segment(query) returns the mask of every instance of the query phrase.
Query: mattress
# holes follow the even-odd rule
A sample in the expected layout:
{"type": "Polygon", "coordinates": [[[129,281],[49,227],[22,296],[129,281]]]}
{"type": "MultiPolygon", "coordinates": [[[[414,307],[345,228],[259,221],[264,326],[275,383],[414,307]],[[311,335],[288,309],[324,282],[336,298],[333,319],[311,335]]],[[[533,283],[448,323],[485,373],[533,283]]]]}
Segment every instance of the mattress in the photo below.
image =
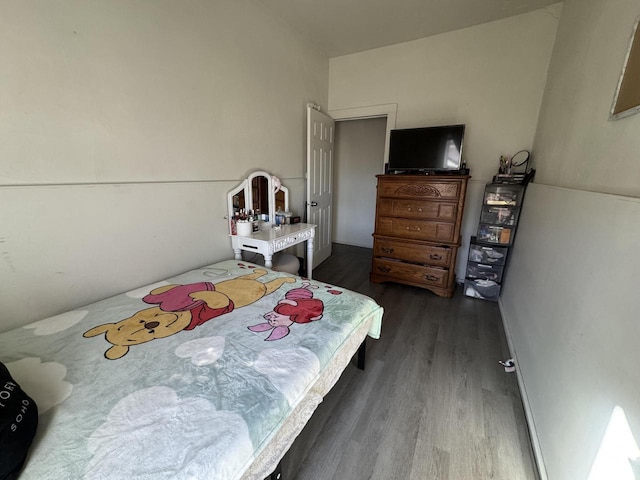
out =
{"type": "Polygon", "coordinates": [[[38,322],[0,334],[0,359],[39,407],[39,428],[20,479],[96,478],[177,479],[213,478],[222,480],[261,479],[271,473],[324,396],[331,389],[366,335],[379,339],[383,310],[372,299],[336,286],[272,271],[249,263],[230,260],[202,268],[38,322]]]}

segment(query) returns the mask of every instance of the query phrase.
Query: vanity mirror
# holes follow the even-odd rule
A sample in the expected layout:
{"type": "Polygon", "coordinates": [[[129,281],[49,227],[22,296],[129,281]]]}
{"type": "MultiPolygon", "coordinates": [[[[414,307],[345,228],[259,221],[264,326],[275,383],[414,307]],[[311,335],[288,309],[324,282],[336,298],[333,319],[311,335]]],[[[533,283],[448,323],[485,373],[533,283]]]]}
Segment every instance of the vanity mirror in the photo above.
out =
{"type": "MultiPolygon", "coordinates": [[[[274,254],[300,243],[306,242],[306,277],[311,278],[313,262],[315,225],[303,223],[288,224],[273,228],[262,228],[254,233],[249,222],[239,222],[235,233],[231,227],[233,218],[241,209],[250,210],[268,215],[268,222],[274,223],[276,210],[285,212],[289,210],[289,191],[287,187],[282,186],[279,179],[264,171],[256,171],[251,174],[232,190],[228,192],[228,209],[229,229],[235,260],[242,260],[242,251],[263,254],[265,267],[277,269],[273,264],[274,254]],[[240,225],[247,226],[246,232],[240,232],[240,225]]],[[[299,269],[296,261],[295,270],[299,269]]],[[[295,257],[289,253],[288,257],[295,257]]]]}
{"type": "Polygon", "coordinates": [[[268,222],[274,222],[276,210],[288,211],[289,207],[289,191],[287,187],[281,185],[279,179],[264,171],[257,171],[252,173],[237,186],[228,193],[228,218],[231,219],[242,209],[268,215],[268,222]]]}

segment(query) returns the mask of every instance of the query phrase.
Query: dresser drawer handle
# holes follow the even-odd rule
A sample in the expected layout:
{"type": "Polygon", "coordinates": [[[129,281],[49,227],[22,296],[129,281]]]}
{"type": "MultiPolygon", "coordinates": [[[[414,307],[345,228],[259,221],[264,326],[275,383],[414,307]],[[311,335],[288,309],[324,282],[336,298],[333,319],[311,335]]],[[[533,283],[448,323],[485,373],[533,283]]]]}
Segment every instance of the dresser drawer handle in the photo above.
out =
{"type": "Polygon", "coordinates": [[[378,266],[378,270],[382,271],[384,273],[389,273],[391,270],[391,268],[386,266],[378,266]]]}
{"type": "Polygon", "coordinates": [[[407,225],[406,230],[411,231],[419,231],[422,229],[419,227],[414,227],[408,226],[407,225]]]}
{"type": "Polygon", "coordinates": [[[430,254],[429,258],[432,260],[442,260],[444,257],[442,255],[438,254],[430,254]]]}
{"type": "Polygon", "coordinates": [[[433,281],[434,282],[439,280],[439,277],[435,276],[436,275],[427,274],[424,278],[429,281],[433,281]]]}
{"type": "Polygon", "coordinates": [[[382,247],[381,249],[383,253],[387,253],[390,254],[395,252],[394,248],[386,247],[382,247]]]}
{"type": "MultiPolygon", "coordinates": [[[[413,211],[413,207],[412,206],[408,206],[407,209],[408,212],[412,212],[413,211]]],[[[418,208],[417,209],[418,212],[423,212],[423,208],[420,207],[418,208]]]]}

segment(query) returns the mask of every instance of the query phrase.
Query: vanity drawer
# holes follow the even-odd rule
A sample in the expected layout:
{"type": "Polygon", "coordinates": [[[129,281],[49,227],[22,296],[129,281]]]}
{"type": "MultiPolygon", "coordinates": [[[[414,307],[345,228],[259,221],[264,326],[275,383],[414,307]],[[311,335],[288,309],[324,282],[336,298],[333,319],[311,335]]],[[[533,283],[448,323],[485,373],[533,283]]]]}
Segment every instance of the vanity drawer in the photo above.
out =
{"type": "Polygon", "coordinates": [[[456,203],[426,201],[405,199],[397,199],[385,198],[378,201],[378,215],[383,216],[412,218],[429,219],[455,222],[457,215],[457,209],[458,207],[456,203]]]}
{"type": "Polygon", "coordinates": [[[384,257],[403,260],[410,262],[437,266],[448,267],[451,261],[452,249],[446,247],[432,246],[428,245],[375,238],[374,243],[374,257],[384,257]]]}
{"type": "Polygon", "coordinates": [[[410,239],[454,243],[457,239],[454,238],[455,228],[455,224],[443,222],[412,219],[385,217],[378,217],[376,228],[376,233],[380,235],[399,237],[410,239]]]}
{"type": "Polygon", "coordinates": [[[425,197],[431,199],[456,200],[460,197],[462,182],[457,180],[444,182],[417,178],[409,180],[397,180],[393,178],[383,178],[378,187],[378,197],[395,197],[414,198],[425,197]]]}
{"type": "Polygon", "coordinates": [[[449,271],[445,269],[412,264],[399,261],[387,260],[374,257],[372,273],[395,280],[400,280],[412,284],[422,284],[442,287],[446,287],[449,275],[449,271]]]}

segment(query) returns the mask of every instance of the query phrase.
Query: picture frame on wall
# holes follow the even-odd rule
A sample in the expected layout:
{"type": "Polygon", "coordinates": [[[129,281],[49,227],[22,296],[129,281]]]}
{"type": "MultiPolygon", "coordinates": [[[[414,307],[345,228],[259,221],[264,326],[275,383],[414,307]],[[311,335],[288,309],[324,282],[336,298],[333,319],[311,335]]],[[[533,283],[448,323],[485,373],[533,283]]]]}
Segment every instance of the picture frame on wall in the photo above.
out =
{"type": "Polygon", "coordinates": [[[640,32],[638,28],[639,21],[637,20],[634,24],[623,68],[618,82],[610,115],[610,120],[617,120],[634,114],[640,112],[640,80],[640,32]]]}

